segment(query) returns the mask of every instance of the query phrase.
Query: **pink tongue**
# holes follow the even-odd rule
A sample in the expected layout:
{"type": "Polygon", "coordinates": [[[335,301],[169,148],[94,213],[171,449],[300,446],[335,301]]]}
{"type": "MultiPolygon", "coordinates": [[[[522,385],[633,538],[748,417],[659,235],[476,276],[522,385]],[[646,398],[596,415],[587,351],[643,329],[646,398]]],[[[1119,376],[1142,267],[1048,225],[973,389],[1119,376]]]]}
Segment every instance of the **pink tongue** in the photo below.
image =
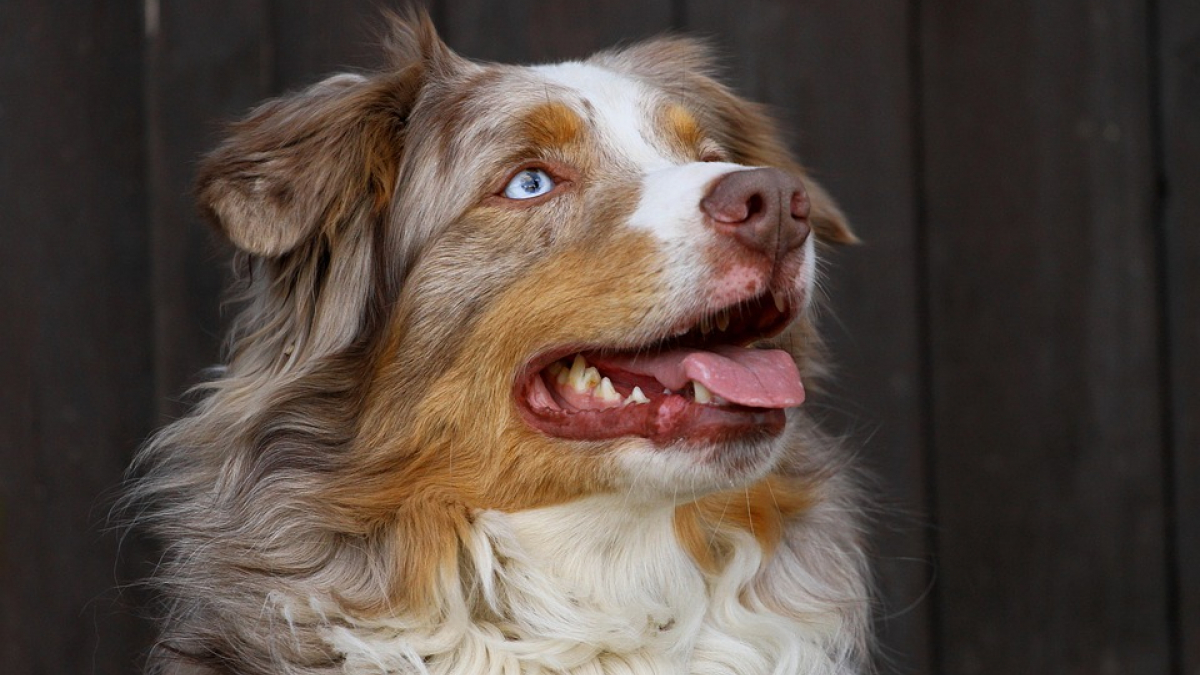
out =
{"type": "Polygon", "coordinates": [[[724,345],[711,351],[690,350],[684,349],[652,355],[645,355],[615,360],[604,359],[605,363],[635,373],[650,375],[672,390],[681,390],[690,379],[699,382],[712,392],[728,401],[749,407],[764,408],[786,408],[800,405],[804,400],[805,394],[798,370],[791,356],[786,351],[752,349],[724,345]]]}

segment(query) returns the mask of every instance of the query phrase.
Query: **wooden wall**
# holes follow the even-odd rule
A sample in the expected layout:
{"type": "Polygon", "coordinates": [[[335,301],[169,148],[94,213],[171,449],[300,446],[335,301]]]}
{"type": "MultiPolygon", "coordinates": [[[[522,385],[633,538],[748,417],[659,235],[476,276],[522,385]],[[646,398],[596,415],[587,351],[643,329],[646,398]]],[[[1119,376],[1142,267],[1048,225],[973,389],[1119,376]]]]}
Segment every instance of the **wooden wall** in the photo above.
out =
{"type": "MultiPolygon", "coordinates": [[[[1200,5],[1193,0],[840,0],[608,0],[588,4],[542,0],[429,0],[448,44],[470,57],[516,61],[556,60],[671,30],[710,35],[726,56],[729,80],[741,93],[776,106],[801,156],[844,205],[866,244],[831,261],[829,330],[840,367],[836,391],[810,403],[853,440],[877,476],[881,667],[885,673],[1200,675],[1200,5]]],[[[148,572],[152,558],[146,543],[104,531],[107,503],[133,450],[151,430],[183,409],[180,394],[216,356],[221,320],[217,305],[228,253],[196,220],[188,193],[195,159],[215,142],[220,126],[263,99],[340,69],[373,66],[376,2],[293,0],[11,0],[0,4],[0,351],[0,663],[7,674],[129,673],[152,634],[135,609],[146,599],[122,586],[148,572]]]]}

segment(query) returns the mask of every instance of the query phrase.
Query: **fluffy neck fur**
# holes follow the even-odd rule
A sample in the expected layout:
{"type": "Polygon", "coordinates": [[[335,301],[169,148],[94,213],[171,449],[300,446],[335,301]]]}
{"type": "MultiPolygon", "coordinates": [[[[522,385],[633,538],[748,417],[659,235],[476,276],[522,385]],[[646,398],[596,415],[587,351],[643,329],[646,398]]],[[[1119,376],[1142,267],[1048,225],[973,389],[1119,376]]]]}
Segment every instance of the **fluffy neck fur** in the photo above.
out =
{"type": "Polygon", "coordinates": [[[794,526],[769,558],[749,532],[717,526],[710,531],[711,544],[725,550],[721,570],[704,573],[678,542],[672,505],[640,506],[611,494],[512,515],[488,510],[477,514],[464,547],[464,567],[473,571],[472,579],[445,578],[440,612],[418,619],[400,617],[367,621],[332,616],[312,604],[325,621],[324,636],[345,659],[345,673],[570,673],[574,675],[641,675],[679,673],[741,675],[810,673],[816,675],[859,673],[865,624],[865,592],[858,555],[825,526],[839,519],[829,506],[819,506],[794,526]],[[848,572],[836,579],[818,577],[807,565],[816,562],[848,572]]]}

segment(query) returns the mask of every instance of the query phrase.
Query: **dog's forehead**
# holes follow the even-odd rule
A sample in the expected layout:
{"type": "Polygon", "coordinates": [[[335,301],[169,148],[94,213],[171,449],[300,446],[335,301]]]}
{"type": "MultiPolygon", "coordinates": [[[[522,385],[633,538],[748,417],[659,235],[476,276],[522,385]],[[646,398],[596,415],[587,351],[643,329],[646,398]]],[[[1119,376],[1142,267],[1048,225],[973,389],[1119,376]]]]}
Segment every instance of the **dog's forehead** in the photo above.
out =
{"type": "Polygon", "coordinates": [[[553,87],[556,95],[575,110],[594,131],[596,140],[608,146],[618,154],[647,171],[661,168],[670,163],[656,145],[655,110],[664,103],[662,94],[634,78],[593,64],[581,62],[566,62],[549,65],[533,66],[528,69],[534,77],[553,87]]]}

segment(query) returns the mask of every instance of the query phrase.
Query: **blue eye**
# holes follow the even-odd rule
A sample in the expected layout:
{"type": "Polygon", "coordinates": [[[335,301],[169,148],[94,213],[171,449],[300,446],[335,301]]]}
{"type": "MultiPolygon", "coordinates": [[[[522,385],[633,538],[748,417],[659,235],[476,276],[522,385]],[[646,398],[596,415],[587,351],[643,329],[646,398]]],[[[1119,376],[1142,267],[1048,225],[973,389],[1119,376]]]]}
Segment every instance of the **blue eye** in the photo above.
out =
{"type": "Polygon", "coordinates": [[[555,186],[554,181],[547,172],[541,169],[531,168],[519,172],[506,186],[503,193],[505,197],[518,200],[529,199],[549,193],[555,186]]]}

